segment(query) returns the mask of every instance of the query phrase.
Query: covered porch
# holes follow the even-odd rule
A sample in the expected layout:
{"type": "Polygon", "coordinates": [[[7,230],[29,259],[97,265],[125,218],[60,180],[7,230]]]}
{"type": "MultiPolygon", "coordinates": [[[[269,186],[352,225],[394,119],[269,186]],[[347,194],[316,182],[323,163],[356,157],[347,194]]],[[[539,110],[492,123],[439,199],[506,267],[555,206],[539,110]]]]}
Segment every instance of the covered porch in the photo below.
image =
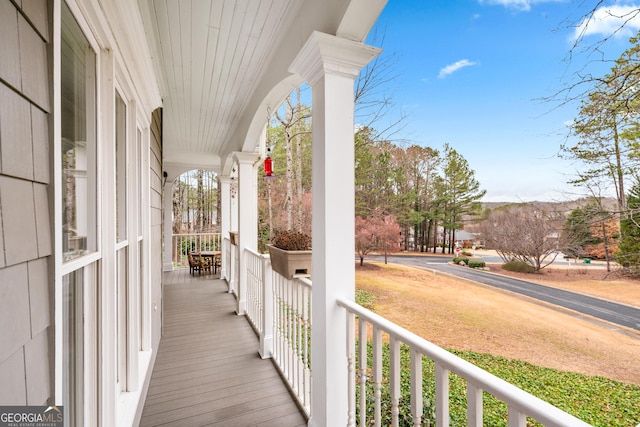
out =
{"type": "Polygon", "coordinates": [[[455,374],[467,381],[467,425],[483,426],[483,397],[487,392],[507,404],[509,427],[525,427],[529,416],[549,426],[585,426],[583,422],[456,357],[355,303],[354,82],[361,70],[382,51],[364,43],[386,0],[329,1],[291,1],[271,2],[269,7],[235,7],[236,2],[222,2],[222,10],[205,8],[194,1],[181,8],[157,2],[142,14],[152,39],[163,96],[163,198],[164,272],[164,337],[161,342],[142,417],[142,425],[153,425],[175,411],[176,423],[205,424],[228,418],[225,425],[269,424],[273,416],[255,408],[294,408],[280,414],[291,421],[271,425],[307,425],[312,426],[398,425],[409,418],[414,426],[433,422],[440,427],[448,426],[450,407],[449,378],[455,374]],[[312,277],[285,278],[272,270],[270,255],[258,253],[257,179],[262,175],[268,114],[276,110],[293,89],[306,81],[312,92],[312,277]],[[212,282],[223,287],[211,300],[201,295],[207,279],[189,281],[182,286],[170,281],[189,273],[174,271],[172,254],[166,243],[172,241],[172,181],[184,171],[201,168],[215,171],[219,178],[221,280],[212,282]],[[269,399],[283,398],[267,405],[257,392],[263,380],[251,373],[252,368],[272,365],[264,374],[285,382],[291,395],[275,385],[269,399]],[[233,354],[238,337],[246,337],[248,347],[234,358],[234,365],[245,366],[238,377],[228,374],[229,358],[218,359],[205,343],[211,343],[226,355],[233,354]],[[423,388],[432,384],[436,391],[433,401],[423,400],[423,388]],[[226,45],[228,50],[218,52],[204,47],[226,45]],[[434,373],[423,372],[427,362],[435,366],[434,373]],[[212,324],[225,319],[225,332],[212,324]],[[219,314],[221,300],[231,303],[219,314]],[[411,365],[404,364],[406,351],[410,352],[411,365]],[[208,78],[194,78],[194,68],[208,78]],[[176,388],[173,394],[166,389],[172,382],[176,388]],[[200,312],[190,325],[192,312],[200,312]],[[187,395],[186,390],[194,391],[198,397],[187,395]],[[191,36],[192,45],[183,44],[191,36]]]}
{"type": "MultiPolygon", "coordinates": [[[[319,364],[312,362],[314,336],[314,285],[308,277],[285,278],[272,269],[270,256],[247,249],[243,250],[228,239],[221,239],[224,257],[222,276],[190,274],[187,267],[164,273],[165,298],[163,338],[160,345],[140,425],[145,426],[168,425],[329,425],[314,422],[314,407],[335,408],[335,403],[316,398],[317,380],[312,370],[319,364]],[[239,316],[238,307],[241,293],[245,296],[245,311],[239,316]],[[238,265],[238,257],[245,260],[246,269],[230,268],[238,265]]],[[[346,370],[331,371],[331,382],[342,384],[346,391],[345,412],[335,415],[345,417],[347,426],[364,425],[422,425],[449,426],[452,411],[466,413],[466,425],[480,427],[486,422],[484,402],[488,393],[503,402],[509,427],[524,427],[534,420],[551,427],[588,425],[580,420],[467,362],[345,298],[337,298],[335,308],[342,316],[342,325],[327,334],[344,332],[345,341],[333,343],[342,346],[343,352],[332,354],[335,363],[344,363],[346,370]],[[454,375],[466,382],[466,402],[451,401],[449,384],[454,375]],[[426,389],[434,389],[433,397],[426,389]]]]}

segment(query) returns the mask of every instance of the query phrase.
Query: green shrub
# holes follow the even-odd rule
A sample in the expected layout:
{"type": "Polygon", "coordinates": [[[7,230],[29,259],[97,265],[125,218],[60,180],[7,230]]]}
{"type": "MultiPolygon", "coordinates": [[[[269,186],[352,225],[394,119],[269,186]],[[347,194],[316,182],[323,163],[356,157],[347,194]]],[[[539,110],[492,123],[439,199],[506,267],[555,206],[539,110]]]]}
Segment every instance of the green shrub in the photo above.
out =
{"type": "Polygon", "coordinates": [[[463,250],[461,254],[461,255],[465,257],[469,257],[473,255],[472,253],[465,250],[463,250]]]}
{"type": "Polygon", "coordinates": [[[363,307],[373,311],[375,309],[376,295],[370,292],[356,288],[355,293],[355,302],[363,307]]]}
{"type": "Polygon", "coordinates": [[[468,266],[472,268],[482,268],[486,267],[486,263],[484,261],[480,260],[470,259],[472,260],[469,260],[468,266]]]}
{"type": "Polygon", "coordinates": [[[512,260],[502,265],[502,268],[508,271],[526,273],[534,273],[536,268],[524,262],[516,260],[512,260]]]}
{"type": "Polygon", "coordinates": [[[467,265],[469,265],[469,258],[465,257],[456,257],[453,259],[453,263],[458,264],[460,264],[460,262],[464,262],[467,265]]]}

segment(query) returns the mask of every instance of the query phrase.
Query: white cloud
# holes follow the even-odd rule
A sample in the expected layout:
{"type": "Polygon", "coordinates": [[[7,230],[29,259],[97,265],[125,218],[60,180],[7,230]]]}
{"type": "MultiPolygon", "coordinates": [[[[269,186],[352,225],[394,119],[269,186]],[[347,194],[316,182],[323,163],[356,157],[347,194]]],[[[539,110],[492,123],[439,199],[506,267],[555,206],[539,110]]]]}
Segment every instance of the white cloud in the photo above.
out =
{"type": "Polygon", "coordinates": [[[498,5],[503,6],[507,8],[522,11],[529,11],[531,8],[531,4],[535,1],[529,0],[479,0],[480,5],[481,4],[494,5],[498,5]]]}
{"type": "Polygon", "coordinates": [[[442,79],[451,74],[462,68],[475,65],[478,63],[476,62],[472,62],[467,59],[463,59],[456,62],[452,64],[448,65],[441,69],[439,73],[438,78],[442,79]]]}
{"type": "Polygon", "coordinates": [[[604,6],[596,10],[590,20],[585,19],[575,30],[573,37],[574,40],[582,36],[597,35],[606,36],[613,35],[617,37],[628,37],[636,34],[640,27],[640,5],[622,5],[604,6]]]}
{"type": "Polygon", "coordinates": [[[532,5],[542,3],[559,2],[564,0],[477,0],[482,5],[488,5],[492,6],[495,5],[502,6],[506,8],[518,11],[522,11],[527,12],[531,10],[532,5]]]}

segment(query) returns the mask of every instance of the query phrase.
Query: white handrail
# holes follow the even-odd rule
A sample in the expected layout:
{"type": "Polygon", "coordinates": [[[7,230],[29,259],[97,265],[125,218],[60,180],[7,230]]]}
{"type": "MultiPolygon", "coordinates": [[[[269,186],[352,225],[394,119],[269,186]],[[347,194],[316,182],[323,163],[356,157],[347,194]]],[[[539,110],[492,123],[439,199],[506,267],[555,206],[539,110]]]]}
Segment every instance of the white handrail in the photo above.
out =
{"type": "MultiPolygon", "coordinates": [[[[526,416],[530,417],[549,427],[565,427],[572,426],[586,427],[590,425],[575,417],[472,364],[351,301],[340,297],[336,302],[353,316],[357,316],[360,322],[369,322],[374,328],[374,341],[381,330],[388,334],[393,348],[399,341],[409,346],[416,356],[423,355],[434,361],[436,368],[436,418],[437,426],[449,426],[448,407],[448,376],[451,371],[466,380],[471,404],[467,408],[469,426],[482,425],[482,390],[486,391],[507,404],[509,408],[509,427],[526,427],[526,416]]],[[[379,418],[379,397],[378,382],[380,366],[375,366],[373,375],[376,382],[376,414],[379,418]]],[[[395,404],[392,408],[393,424],[397,423],[397,404],[394,389],[397,385],[391,384],[393,400],[395,404]]],[[[413,414],[422,414],[422,408],[412,408],[413,414]]],[[[412,404],[421,405],[418,398],[412,396],[412,404]]],[[[392,363],[397,356],[392,347],[391,354],[392,363]]],[[[399,383],[399,376],[393,376],[390,381],[399,383]]],[[[367,341],[366,333],[360,336],[360,341],[367,341]]],[[[419,388],[415,384],[412,388],[412,395],[419,388]]],[[[412,371],[419,366],[417,362],[412,364],[412,371]]],[[[348,334],[355,334],[354,328],[349,328],[348,334]]],[[[356,349],[349,349],[350,353],[356,349]]],[[[362,331],[367,328],[358,328],[362,331]]],[[[374,364],[380,364],[374,360],[374,364]]],[[[412,376],[418,374],[412,372],[412,376]]]]}

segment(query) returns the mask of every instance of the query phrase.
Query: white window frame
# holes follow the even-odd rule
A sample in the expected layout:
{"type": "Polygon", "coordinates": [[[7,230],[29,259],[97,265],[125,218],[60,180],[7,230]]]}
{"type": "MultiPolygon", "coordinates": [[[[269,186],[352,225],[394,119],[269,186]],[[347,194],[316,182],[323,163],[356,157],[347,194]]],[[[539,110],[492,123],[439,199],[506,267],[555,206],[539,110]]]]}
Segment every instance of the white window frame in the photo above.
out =
{"type": "Polygon", "coordinates": [[[101,124],[98,118],[102,97],[100,82],[102,70],[101,49],[77,5],[71,0],[65,2],[79,26],[95,55],[95,153],[95,189],[90,193],[95,199],[95,214],[91,219],[95,220],[87,225],[95,231],[92,237],[96,242],[88,246],[92,252],[64,263],[63,258],[62,158],[62,128],[61,124],[62,106],[62,65],[61,50],[62,18],[62,0],[55,0],[53,6],[53,169],[54,255],[54,342],[54,388],[56,405],[63,405],[64,351],[64,341],[63,278],[67,275],[82,271],[83,289],[83,312],[85,316],[83,351],[83,403],[82,414],[85,425],[94,424],[97,418],[99,393],[98,388],[97,343],[97,291],[100,285],[101,233],[101,180],[102,172],[99,161],[101,142],[101,124]],[[95,283],[88,283],[91,279],[95,279],[95,283]]]}
{"type": "Polygon", "coordinates": [[[85,292],[86,313],[92,313],[97,317],[85,326],[85,402],[83,410],[88,425],[131,425],[141,397],[142,384],[149,371],[152,355],[151,261],[149,244],[151,235],[150,182],[150,164],[151,112],[146,112],[135,96],[137,92],[117,47],[108,46],[112,41],[99,11],[92,10],[96,5],[78,0],[53,0],[53,70],[54,196],[52,204],[54,213],[55,359],[55,388],[56,404],[62,405],[63,351],[63,317],[62,284],[63,276],[84,268],[95,272],[94,294],[89,300],[85,292]],[[61,19],[62,1],[67,4],[96,55],[96,163],[95,167],[96,191],[95,239],[97,251],[63,263],[62,258],[61,131],[61,19]],[[115,195],[115,90],[119,93],[126,105],[127,162],[135,162],[136,172],[128,166],[131,171],[127,180],[127,240],[116,243],[115,217],[104,213],[111,209],[115,195]],[[128,253],[128,309],[133,315],[127,327],[127,337],[130,350],[127,356],[129,373],[126,391],[121,392],[116,380],[118,357],[115,346],[116,334],[116,293],[114,289],[117,251],[126,246],[128,253]],[[137,130],[142,131],[141,148],[137,148],[137,130]],[[141,198],[136,190],[137,186],[142,186],[141,198]],[[91,342],[95,343],[95,349],[86,349],[91,342]],[[86,369],[91,364],[95,365],[91,373],[86,369]],[[99,417],[96,423],[86,417],[99,417]]]}

